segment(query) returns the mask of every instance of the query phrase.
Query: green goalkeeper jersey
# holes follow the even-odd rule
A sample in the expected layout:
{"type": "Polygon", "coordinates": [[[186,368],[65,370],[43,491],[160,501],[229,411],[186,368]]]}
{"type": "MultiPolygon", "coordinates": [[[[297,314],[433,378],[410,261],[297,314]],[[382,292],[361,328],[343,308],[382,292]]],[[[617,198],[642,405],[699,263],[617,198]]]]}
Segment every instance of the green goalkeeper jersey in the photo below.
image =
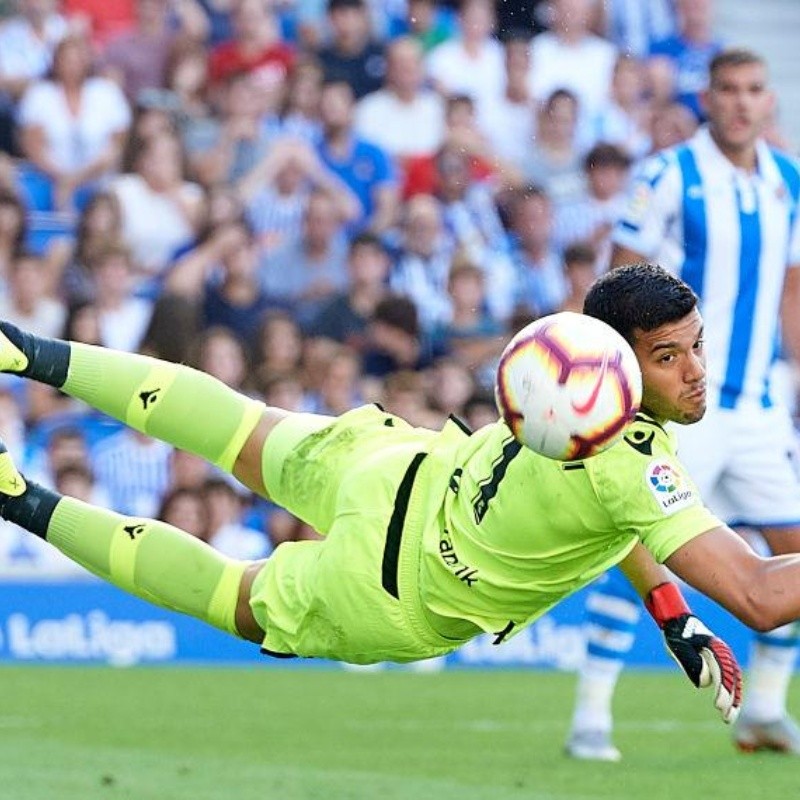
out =
{"type": "Polygon", "coordinates": [[[450,471],[449,484],[436,526],[430,526],[424,535],[420,587],[425,606],[442,618],[465,619],[502,640],[515,633],[559,602],[622,560],[640,540],[660,563],[692,538],[721,524],[707,509],[677,458],[673,437],[660,424],[640,413],[621,441],[603,453],[580,462],[560,462],[543,457],[520,445],[501,421],[451,444],[448,454],[439,453],[437,459],[450,471]]]}

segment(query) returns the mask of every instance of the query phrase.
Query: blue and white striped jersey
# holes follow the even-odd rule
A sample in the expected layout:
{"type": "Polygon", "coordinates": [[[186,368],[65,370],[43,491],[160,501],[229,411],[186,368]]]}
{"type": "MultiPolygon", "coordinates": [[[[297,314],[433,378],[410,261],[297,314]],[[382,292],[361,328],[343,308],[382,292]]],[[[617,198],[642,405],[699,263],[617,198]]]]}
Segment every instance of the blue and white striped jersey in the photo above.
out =
{"type": "Polygon", "coordinates": [[[800,265],[800,224],[797,211],[800,192],[800,164],[761,141],[757,142],[757,170],[751,175],[733,165],[716,146],[707,128],[703,127],[687,142],[646,159],[635,181],[626,211],[614,230],[613,241],[672,271],[688,283],[700,297],[700,310],[704,318],[710,401],[724,408],[735,408],[742,397],[757,401],[764,407],[772,406],[768,375],[779,350],[779,310],[786,270],[800,265]]]}

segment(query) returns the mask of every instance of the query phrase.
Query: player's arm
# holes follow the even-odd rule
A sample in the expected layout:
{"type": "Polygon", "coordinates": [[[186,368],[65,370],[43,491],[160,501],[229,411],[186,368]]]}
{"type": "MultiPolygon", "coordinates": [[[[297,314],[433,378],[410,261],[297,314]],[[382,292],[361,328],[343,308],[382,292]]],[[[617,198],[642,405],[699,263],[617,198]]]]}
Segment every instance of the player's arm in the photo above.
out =
{"type": "Polygon", "coordinates": [[[758,555],[738,536],[726,526],[719,526],[699,535],[680,547],[666,560],[666,564],[674,573],[721,605],[745,624],[758,631],[767,631],[796,620],[800,617],[800,555],[796,554],[765,558],[758,555]]]}
{"type": "Polygon", "coordinates": [[[644,601],[649,612],[663,633],[666,648],[693,684],[697,687],[713,686],[715,693],[715,705],[726,722],[732,722],[738,713],[741,697],[741,671],[728,645],[716,636],[692,613],[677,584],[672,581],[670,572],[662,565],[658,563],[643,545],[637,544],[631,552],[620,564],[620,568],[644,601]]]}
{"type": "Polygon", "coordinates": [[[759,556],[738,536],[726,526],[718,526],[696,537],[680,547],[666,559],[667,566],[676,574],[725,608],[746,625],[760,631],[768,631],[797,619],[800,614],[800,555],[795,554],[764,558],[759,556]]]}
{"type": "Polygon", "coordinates": [[[641,598],[646,599],[650,592],[658,585],[671,580],[669,571],[657,562],[650,553],[641,543],[637,543],[633,549],[619,565],[620,568],[641,598]]]}

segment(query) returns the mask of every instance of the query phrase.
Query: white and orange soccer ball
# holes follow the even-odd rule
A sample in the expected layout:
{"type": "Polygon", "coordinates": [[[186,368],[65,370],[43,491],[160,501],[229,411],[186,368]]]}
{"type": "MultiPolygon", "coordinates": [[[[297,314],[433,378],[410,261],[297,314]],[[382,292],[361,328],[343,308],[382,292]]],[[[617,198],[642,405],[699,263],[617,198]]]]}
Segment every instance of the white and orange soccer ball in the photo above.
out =
{"type": "Polygon", "coordinates": [[[495,388],[496,403],[502,417],[520,443],[547,457],[564,461],[584,459],[602,452],[619,440],[639,409],[642,395],[642,376],[635,354],[623,337],[601,320],[571,312],[562,312],[541,318],[521,329],[506,346],[499,363],[495,388]]]}

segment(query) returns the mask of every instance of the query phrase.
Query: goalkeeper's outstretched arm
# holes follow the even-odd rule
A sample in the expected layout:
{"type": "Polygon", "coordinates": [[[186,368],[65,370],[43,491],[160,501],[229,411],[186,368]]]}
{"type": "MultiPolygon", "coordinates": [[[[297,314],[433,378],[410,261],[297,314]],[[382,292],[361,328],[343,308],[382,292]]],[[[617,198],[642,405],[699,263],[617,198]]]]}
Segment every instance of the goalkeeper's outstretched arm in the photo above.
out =
{"type": "Polygon", "coordinates": [[[667,567],[679,577],[721,605],[746,625],[764,633],[800,618],[800,554],[762,557],[753,551],[746,542],[728,527],[723,525],[697,536],[676,550],[666,561],[667,567]]]}

